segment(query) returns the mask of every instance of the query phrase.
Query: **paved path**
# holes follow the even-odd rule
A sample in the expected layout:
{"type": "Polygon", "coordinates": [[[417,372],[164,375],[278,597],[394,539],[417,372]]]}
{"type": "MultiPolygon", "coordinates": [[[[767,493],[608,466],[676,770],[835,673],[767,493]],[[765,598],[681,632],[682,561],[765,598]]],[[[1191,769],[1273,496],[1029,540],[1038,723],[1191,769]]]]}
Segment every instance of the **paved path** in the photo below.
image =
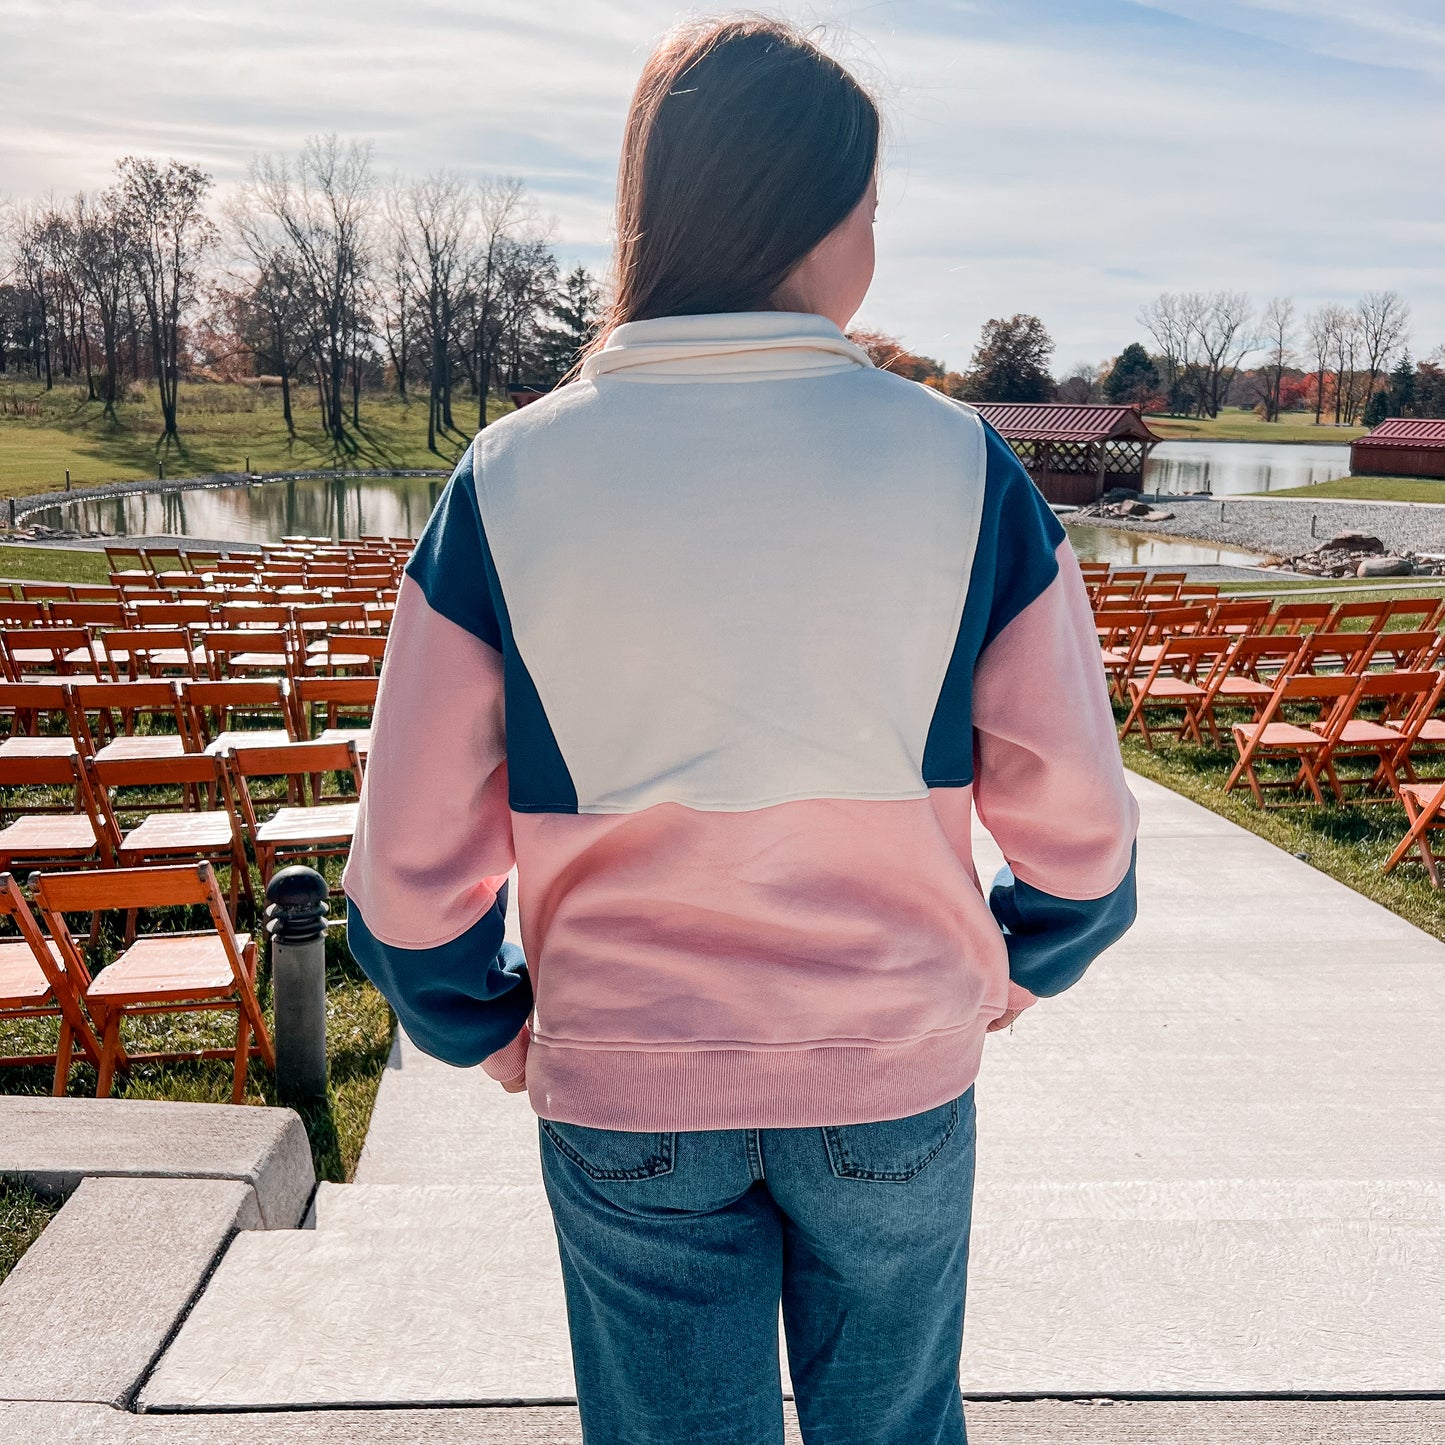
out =
{"type": "MultiPolygon", "coordinates": [[[[999,1396],[1257,1395],[1445,1392],[1445,1125],[1445,946],[1281,851],[1150,782],[1134,778],[1143,813],[1140,848],[1141,914],[1137,926],[1079,985],[988,1040],[978,1086],[979,1158],[963,1376],[966,1392],[999,1396]]],[[[240,1234],[140,1398],[146,1409],[562,1402],[573,1394],[554,1242],[538,1176],[536,1127],[527,1104],[474,1072],[447,1069],[401,1041],[388,1069],[355,1185],[321,1187],[311,1230],[240,1234]]],[[[979,871],[989,877],[998,855],[979,837],[979,871]]],[[[1078,1440],[1154,1439],[1122,1430],[1078,1440]]]]}

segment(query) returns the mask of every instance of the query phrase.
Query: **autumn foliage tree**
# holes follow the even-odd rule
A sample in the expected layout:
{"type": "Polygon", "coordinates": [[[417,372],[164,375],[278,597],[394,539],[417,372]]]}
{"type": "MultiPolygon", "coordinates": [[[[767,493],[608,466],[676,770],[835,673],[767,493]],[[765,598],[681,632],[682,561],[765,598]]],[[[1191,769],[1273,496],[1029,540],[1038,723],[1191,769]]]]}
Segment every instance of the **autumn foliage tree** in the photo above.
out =
{"type": "Polygon", "coordinates": [[[1006,319],[989,319],[984,325],[965,380],[965,398],[971,401],[994,402],[1044,402],[1053,399],[1056,390],[1048,365],[1056,346],[1038,316],[1020,313],[1006,319]]]}

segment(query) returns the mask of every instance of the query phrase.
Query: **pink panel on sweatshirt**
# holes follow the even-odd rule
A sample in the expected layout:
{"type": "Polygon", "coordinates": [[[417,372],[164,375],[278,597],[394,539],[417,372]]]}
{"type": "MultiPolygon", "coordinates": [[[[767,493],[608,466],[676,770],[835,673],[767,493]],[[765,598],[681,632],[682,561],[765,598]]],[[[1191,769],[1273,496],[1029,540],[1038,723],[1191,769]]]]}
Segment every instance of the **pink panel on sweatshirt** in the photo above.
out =
{"type": "Polygon", "coordinates": [[[971,875],[966,837],[961,858],[929,799],[879,801],[806,800],[738,813],[700,812],[669,803],[627,815],[516,815],[513,820],[519,865],[521,928],[536,993],[532,1051],[571,1041],[599,1049],[754,1046],[794,1050],[812,1045],[907,1041],[956,1032],[960,1037],[1004,1010],[1008,984],[1005,942],[971,875]]]}
{"type": "Polygon", "coordinates": [[[975,673],[973,703],[976,755],[975,797],[978,813],[1019,879],[1056,896],[1080,899],[1103,897],[1119,884],[1127,870],[1138,821],[1138,806],[1126,783],[1086,591],[1072,550],[1067,540],[1058,547],[1059,573],[1053,583],[997,636],[982,655],[975,673]]]}
{"type": "Polygon", "coordinates": [[[402,581],[387,656],[426,656],[429,666],[395,673],[383,666],[354,844],[342,881],[347,894],[356,903],[372,933],[383,942],[410,948],[435,946],[460,936],[492,906],[497,890],[513,864],[502,707],[502,658],[494,649],[432,609],[419,585],[408,575],[402,581]],[[392,677],[406,676],[407,686],[391,687],[392,677]]]}

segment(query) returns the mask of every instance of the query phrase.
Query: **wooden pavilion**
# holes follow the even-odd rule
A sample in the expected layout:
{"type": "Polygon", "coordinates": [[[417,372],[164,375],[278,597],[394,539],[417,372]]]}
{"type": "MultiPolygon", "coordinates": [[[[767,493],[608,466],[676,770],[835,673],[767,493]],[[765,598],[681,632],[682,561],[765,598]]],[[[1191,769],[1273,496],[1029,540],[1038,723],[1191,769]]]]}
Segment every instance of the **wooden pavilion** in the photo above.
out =
{"type": "Polygon", "coordinates": [[[1358,475],[1392,475],[1431,478],[1445,478],[1445,419],[1388,418],[1368,434],[1353,443],[1351,449],[1351,472],[1358,475]]]}
{"type": "Polygon", "coordinates": [[[1108,489],[1118,487],[1141,491],[1149,452],[1162,439],[1149,429],[1137,408],[1123,405],[1047,403],[978,403],[976,409],[1008,441],[1047,500],[1053,503],[1080,505],[1097,500],[1108,489]]]}

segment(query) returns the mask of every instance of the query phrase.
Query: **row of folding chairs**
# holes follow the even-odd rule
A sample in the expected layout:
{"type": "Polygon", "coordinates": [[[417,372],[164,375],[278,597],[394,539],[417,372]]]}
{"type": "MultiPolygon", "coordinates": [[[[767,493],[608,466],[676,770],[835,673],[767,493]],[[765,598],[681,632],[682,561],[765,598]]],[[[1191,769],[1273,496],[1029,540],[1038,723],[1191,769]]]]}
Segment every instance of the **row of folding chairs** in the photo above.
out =
{"type": "Polygon", "coordinates": [[[0,754],[0,786],[9,805],[23,798],[23,810],[0,830],[0,869],[61,863],[67,866],[136,867],[183,858],[203,858],[229,870],[228,897],[233,916],[242,892],[255,904],[246,851],[248,842],[264,885],[286,863],[346,854],[354,831],[364,765],[355,741],[248,742],[243,739],[219,751],[156,757],[83,755],[78,751],[0,754]],[[346,781],[342,790],[325,786],[336,774],[346,781]],[[283,783],[280,796],[259,785],[283,783]]]}
{"type": "Polygon", "coordinates": [[[279,621],[256,618],[245,626],[219,627],[193,622],[137,628],[43,627],[0,627],[0,669],[6,679],[15,682],[47,677],[86,677],[94,680],[131,681],[168,676],[214,680],[251,675],[299,678],[307,675],[378,674],[387,643],[386,633],[305,617],[299,613],[279,621]]]}
{"type": "Polygon", "coordinates": [[[56,1053],[0,1056],[0,1065],[53,1065],[52,1092],[65,1095],[73,1063],[81,1058],[97,1068],[97,1097],[109,1097],[116,1073],[128,1071],[135,1062],[223,1058],[232,1059],[232,1102],[242,1103],[249,1061],[257,1056],[274,1069],[274,1050],[257,997],[257,949],[249,934],[236,931],[209,861],[142,868],[33,872],[29,880],[29,899],[10,872],[0,872],[0,916],[13,922],[17,935],[0,939],[0,1021],[54,1018],[59,1024],[56,1053]],[[92,940],[104,912],[162,908],[206,909],[209,928],[135,934],[114,960],[93,974],[71,924],[77,914],[90,914],[92,940]],[[235,1040],[229,1046],[140,1053],[127,1050],[120,1030],[126,1017],[214,1012],[236,1013],[235,1040]]]}
{"type": "Polygon", "coordinates": [[[237,742],[354,741],[364,755],[369,746],[371,717],[379,684],[375,677],[303,677],[294,683],[285,678],[201,680],[159,679],[130,682],[91,681],[86,679],[0,682],[0,717],[9,718],[10,736],[0,744],[0,756],[70,751],[102,757],[174,756],[187,752],[218,752],[237,742]]]}

